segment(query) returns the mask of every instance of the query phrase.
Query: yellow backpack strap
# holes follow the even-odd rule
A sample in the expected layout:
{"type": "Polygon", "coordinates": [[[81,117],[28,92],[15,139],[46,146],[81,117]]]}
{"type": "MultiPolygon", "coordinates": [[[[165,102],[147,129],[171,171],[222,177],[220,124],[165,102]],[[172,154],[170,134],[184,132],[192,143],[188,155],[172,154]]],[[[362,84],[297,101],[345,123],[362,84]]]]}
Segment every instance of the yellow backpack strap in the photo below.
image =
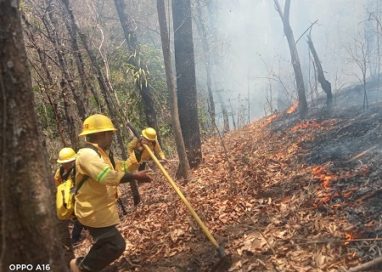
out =
{"type": "MultiPolygon", "coordinates": [[[[75,186],[74,196],[75,195],[77,194],[79,190],[87,179],[90,177],[85,175],[83,177],[77,186],[75,186]]],[[[73,180],[75,180],[76,174],[76,167],[74,166],[72,174],[73,174],[73,180]]]]}

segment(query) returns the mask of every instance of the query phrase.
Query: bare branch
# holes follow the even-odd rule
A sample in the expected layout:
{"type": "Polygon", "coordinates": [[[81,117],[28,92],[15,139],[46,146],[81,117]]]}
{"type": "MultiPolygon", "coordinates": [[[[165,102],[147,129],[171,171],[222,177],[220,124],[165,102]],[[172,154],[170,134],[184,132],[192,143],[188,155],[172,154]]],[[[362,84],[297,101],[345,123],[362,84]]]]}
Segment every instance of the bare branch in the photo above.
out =
{"type": "Polygon", "coordinates": [[[284,10],[284,20],[289,23],[289,19],[290,7],[291,0],[287,0],[285,1],[284,10]]]}
{"type": "Polygon", "coordinates": [[[274,3],[276,11],[278,12],[282,20],[283,20],[284,16],[283,12],[279,3],[278,0],[274,0],[274,3]]]}
{"type": "Polygon", "coordinates": [[[318,22],[318,19],[312,23],[299,37],[296,41],[296,45],[299,41],[309,29],[310,31],[314,25],[315,24],[318,22]]]}

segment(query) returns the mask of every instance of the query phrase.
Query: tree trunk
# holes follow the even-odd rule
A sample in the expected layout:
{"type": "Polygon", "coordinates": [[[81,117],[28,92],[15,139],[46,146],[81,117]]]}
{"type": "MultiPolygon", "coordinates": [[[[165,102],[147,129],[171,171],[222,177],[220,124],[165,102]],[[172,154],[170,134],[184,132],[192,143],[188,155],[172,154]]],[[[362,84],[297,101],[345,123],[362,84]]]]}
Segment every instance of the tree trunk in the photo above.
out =
{"type": "MultiPolygon", "coordinates": [[[[100,86],[101,92],[106,103],[108,109],[109,115],[113,122],[117,126],[122,125],[122,130],[126,130],[123,120],[118,111],[117,103],[113,99],[111,94],[112,92],[109,87],[109,83],[107,82],[105,77],[103,74],[101,69],[98,64],[94,53],[88,44],[86,36],[82,33],[80,33],[80,37],[88,54],[92,64],[92,68],[96,76],[100,86]]],[[[120,128],[116,133],[118,143],[121,148],[122,156],[123,159],[127,159],[127,153],[123,139],[123,135],[120,128]]],[[[127,136],[127,131],[123,131],[126,133],[127,136]]]]}
{"type": "Polygon", "coordinates": [[[101,111],[105,110],[102,103],[99,99],[98,94],[93,85],[87,78],[85,70],[85,66],[83,57],[80,50],[78,39],[78,34],[73,13],[65,8],[69,6],[68,0],[60,0],[63,5],[65,9],[64,12],[68,17],[65,21],[66,27],[68,31],[73,55],[75,59],[76,64],[79,75],[82,88],[85,96],[89,96],[89,89],[93,96],[97,106],[101,111]]]}
{"type": "Polygon", "coordinates": [[[125,5],[124,0],[114,0],[117,11],[127,44],[131,55],[128,62],[138,71],[142,71],[140,74],[140,78],[136,82],[136,86],[140,93],[142,98],[147,124],[151,127],[155,128],[159,133],[159,130],[153,97],[149,82],[147,66],[142,62],[140,54],[140,46],[137,37],[135,29],[135,23],[133,19],[128,15],[125,9],[125,5]]]}
{"type": "Polygon", "coordinates": [[[318,80],[320,83],[322,88],[326,94],[327,96],[327,105],[330,106],[332,102],[332,95],[331,84],[325,77],[322,66],[317,53],[316,51],[310,35],[308,37],[308,44],[311,52],[313,56],[317,72],[317,76],[318,80]]]}
{"type": "Polygon", "coordinates": [[[46,152],[43,148],[36,116],[33,109],[34,105],[30,74],[27,66],[27,62],[17,1],[0,1],[0,103],[1,107],[0,116],[0,126],[2,131],[0,135],[0,161],[0,199],[1,203],[0,216],[2,228],[0,234],[1,243],[0,260],[0,271],[9,271],[10,264],[32,264],[35,271],[38,265],[49,265],[50,271],[67,271],[67,265],[56,227],[57,220],[54,213],[53,190],[54,184],[49,182],[46,152]]]}
{"type": "Polygon", "coordinates": [[[304,117],[307,111],[307,103],[306,99],[304,81],[299,57],[294,36],[289,20],[289,16],[290,4],[291,0],[286,0],[285,2],[284,11],[282,11],[278,0],[274,0],[275,5],[278,12],[282,21],[284,29],[284,32],[287,38],[288,43],[291,56],[292,65],[294,70],[295,77],[297,89],[299,103],[298,108],[299,106],[299,113],[302,119],[304,117]]]}
{"type": "MultiPolygon", "coordinates": [[[[126,119],[123,112],[120,107],[117,106],[117,102],[113,100],[111,84],[108,80],[104,75],[98,63],[95,55],[88,42],[86,37],[80,30],[76,22],[73,14],[68,0],[63,1],[67,11],[70,15],[72,17],[73,25],[79,35],[84,47],[87,52],[92,65],[92,68],[97,78],[102,94],[107,106],[110,117],[115,125],[120,128],[116,131],[117,141],[121,151],[121,155],[123,160],[127,159],[126,145],[124,141],[124,134],[127,138],[128,132],[125,123],[126,119]]],[[[138,182],[134,181],[130,182],[130,186],[135,202],[139,195],[138,182]]]]}
{"type": "Polygon", "coordinates": [[[65,119],[65,123],[68,124],[67,127],[67,131],[70,137],[71,141],[71,147],[75,149],[76,151],[80,146],[79,147],[79,142],[78,133],[79,129],[76,129],[75,124],[78,124],[76,115],[73,115],[73,112],[75,112],[75,108],[73,104],[70,100],[70,97],[68,97],[68,88],[66,84],[66,81],[61,81],[60,84],[61,89],[60,98],[62,99],[63,103],[63,107],[65,119]]]}
{"type": "MultiPolygon", "coordinates": [[[[40,48],[35,39],[33,31],[32,26],[25,16],[22,15],[23,22],[25,23],[26,27],[24,30],[29,40],[32,44],[34,49],[36,50],[41,67],[45,75],[41,75],[38,73],[40,79],[43,85],[42,90],[48,101],[51,107],[55,118],[55,122],[58,134],[60,135],[62,144],[65,146],[71,145],[74,146],[77,141],[77,134],[74,139],[67,134],[68,129],[64,129],[65,124],[67,128],[73,124],[66,124],[63,114],[59,111],[57,103],[53,103],[51,90],[59,87],[54,81],[47,63],[45,52],[40,48]],[[69,144],[67,139],[71,139],[69,144]]],[[[33,64],[31,63],[31,64],[33,68],[33,64]]]]}
{"type": "Polygon", "coordinates": [[[177,151],[179,159],[179,165],[177,173],[177,177],[182,177],[187,180],[189,177],[189,164],[184,143],[179,119],[178,103],[177,98],[175,81],[173,71],[172,72],[171,59],[170,44],[166,18],[166,14],[164,0],[157,0],[157,8],[161,39],[162,43],[162,49],[166,74],[166,79],[167,85],[169,92],[169,104],[171,108],[171,112],[172,124],[174,131],[175,138],[177,151]]]}
{"type": "Polygon", "coordinates": [[[85,119],[87,115],[86,111],[86,107],[84,102],[85,100],[84,96],[78,93],[75,86],[74,87],[73,79],[69,71],[65,57],[64,53],[63,44],[58,32],[59,23],[56,18],[56,11],[53,5],[53,0],[49,0],[47,8],[47,12],[48,16],[45,15],[43,19],[45,25],[48,32],[48,34],[53,45],[56,53],[58,62],[61,68],[63,78],[66,82],[65,84],[67,85],[71,92],[75,101],[79,115],[81,119],[85,119]]]}
{"type": "Polygon", "coordinates": [[[173,24],[174,34],[175,60],[178,96],[178,105],[181,110],[179,114],[182,131],[188,159],[191,167],[196,167],[201,163],[202,159],[200,132],[199,126],[197,102],[197,95],[195,75],[195,67],[192,28],[191,5],[190,0],[180,0],[176,1],[172,1],[173,24]]]}
{"type": "Polygon", "coordinates": [[[229,119],[228,112],[226,108],[226,106],[223,102],[222,104],[222,108],[223,122],[223,133],[225,133],[229,132],[230,129],[229,124],[229,119]]]}
{"type": "Polygon", "coordinates": [[[196,1],[197,6],[196,8],[198,15],[195,21],[198,29],[200,33],[204,56],[206,72],[207,81],[208,101],[208,110],[211,120],[213,128],[216,126],[215,122],[216,116],[214,98],[212,90],[212,64],[210,48],[207,37],[207,32],[205,24],[203,21],[202,9],[200,0],[196,1]]]}
{"type": "Polygon", "coordinates": [[[236,122],[235,123],[234,109],[233,107],[230,99],[228,99],[230,106],[231,111],[231,115],[232,123],[235,131],[237,129],[236,122]]]}

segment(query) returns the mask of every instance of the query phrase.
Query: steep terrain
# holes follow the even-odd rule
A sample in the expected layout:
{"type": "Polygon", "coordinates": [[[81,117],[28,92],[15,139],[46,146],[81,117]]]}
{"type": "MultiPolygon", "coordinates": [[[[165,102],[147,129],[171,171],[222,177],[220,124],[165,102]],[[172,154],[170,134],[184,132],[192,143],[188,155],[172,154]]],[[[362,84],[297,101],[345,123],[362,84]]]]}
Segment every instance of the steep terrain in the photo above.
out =
{"type": "MultiPolygon", "coordinates": [[[[381,209],[382,183],[380,165],[382,161],[382,104],[374,103],[365,111],[360,105],[348,103],[361,94],[349,92],[338,97],[332,110],[328,111],[322,106],[312,109],[306,120],[299,120],[296,113],[282,113],[269,116],[255,122],[242,129],[224,135],[225,154],[222,143],[218,137],[209,139],[203,143],[204,163],[193,174],[193,180],[187,183],[177,182],[203,220],[233,259],[230,271],[343,271],[381,255],[382,239],[378,238],[382,233],[381,209]]],[[[143,203],[136,209],[131,209],[120,228],[126,237],[127,245],[125,255],[106,271],[211,271],[218,260],[213,247],[204,236],[175,193],[156,169],[155,181],[142,187],[143,203]]],[[[83,254],[91,242],[86,239],[76,250],[76,254],[83,254]]],[[[171,162],[167,167],[174,175],[176,162],[171,162]]],[[[130,204],[129,192],[126,188],[126,197],[130,204]]]]}

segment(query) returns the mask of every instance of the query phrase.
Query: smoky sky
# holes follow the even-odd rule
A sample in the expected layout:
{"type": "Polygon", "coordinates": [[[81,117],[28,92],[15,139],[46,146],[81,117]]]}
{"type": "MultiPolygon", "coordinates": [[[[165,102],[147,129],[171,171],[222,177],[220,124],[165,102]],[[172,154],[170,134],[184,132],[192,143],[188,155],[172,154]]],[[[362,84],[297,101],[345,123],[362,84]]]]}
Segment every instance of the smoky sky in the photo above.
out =
{"type": "MultiPolygon", "coordinates": [[[[238,100],[239,94],[242,99],[248,96],[248,87],[251,105],[251,119],[264,115],[264,105],[269,94],[269,80],[263,78],[277,74],[285,83],[290,90],[294,90],[294,80],[287,41],[284,35],[281,21],[272,0],[218,0],[219,6],[217,12],[216,21],[218,36],[221,41],[219,45],[222,59],[215,69],[216,89],[223,89],[228,90],[223,99],[238,100]]],[[[374,8],[372,0],[291,0],[290,21],[296,40],[314,21],[318,20],[312,31],[312,38],[321,61],[327,78],[331,81],[334,89],[358,81],[356,74],[360,73],[349,56],[348,48],[353,46],[355,39],[364,39],[365,20],[368,16],[368,12],[374,8]]],[[[308,80],[309,60],[308,47],[304,36],[298,43],[298,51],[305,78],[306,86],[308,80]]],[[[272,88],[274,101],[276,108],[276,91],[281,88],[274,80],[272,88]]],[[[284,1],[280,1],[283,8],[284,1]]]]}

